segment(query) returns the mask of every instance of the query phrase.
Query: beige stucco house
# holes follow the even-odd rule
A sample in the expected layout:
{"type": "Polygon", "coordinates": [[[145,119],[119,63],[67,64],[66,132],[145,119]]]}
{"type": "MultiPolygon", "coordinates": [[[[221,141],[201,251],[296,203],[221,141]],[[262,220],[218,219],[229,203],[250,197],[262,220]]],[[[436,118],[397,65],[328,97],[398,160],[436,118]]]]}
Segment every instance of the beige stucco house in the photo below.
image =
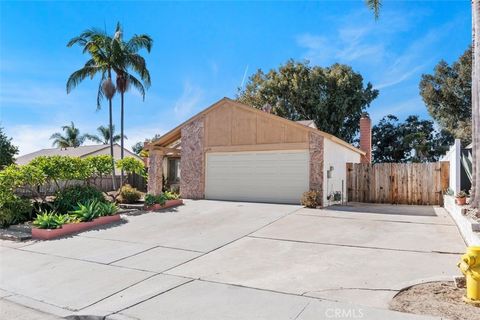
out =
{"type": "Polygon", "coordinates": [[[316,190],[322,193],[323,203],[327,205],[327,196],[333,192],[339,191],[346,195],[346,162],[359,163],[366,153],[339,138],[316,129],[312,121],[294,122],[232,100],[225,97],[214,104],[146,146],[149,151],[149,175],[148,188],[150,193],[159,193],[162,189],[162,175],[176,174],[179,178],[180,192],[184,198],[285,203],[299,203],[302,193],[309,190],[316,190]],[[170,169],[173,165],[178,169],[170,169]]]}

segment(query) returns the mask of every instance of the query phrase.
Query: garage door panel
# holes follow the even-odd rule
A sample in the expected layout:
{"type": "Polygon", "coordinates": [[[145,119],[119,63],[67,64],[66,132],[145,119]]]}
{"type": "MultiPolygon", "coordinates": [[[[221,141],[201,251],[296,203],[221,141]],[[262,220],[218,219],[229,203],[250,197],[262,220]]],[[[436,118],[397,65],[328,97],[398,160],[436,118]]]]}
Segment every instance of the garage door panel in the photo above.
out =
{"type": "Polygon", "coordinates": [[[302,193],[308,190],[309,180],[309,156],[306,150],[300,151],[259,152],[223,153],[208,153],[206,169],[206,199],[271,202],[288,203],[298,203],[302,193]]]}

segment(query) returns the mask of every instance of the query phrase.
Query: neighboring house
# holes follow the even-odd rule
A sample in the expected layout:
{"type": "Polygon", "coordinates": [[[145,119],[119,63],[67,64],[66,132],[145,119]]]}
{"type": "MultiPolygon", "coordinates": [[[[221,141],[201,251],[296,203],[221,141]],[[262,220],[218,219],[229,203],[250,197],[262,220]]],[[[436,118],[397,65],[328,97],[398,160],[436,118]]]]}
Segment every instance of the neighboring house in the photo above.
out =
{"type": "Polygon", "coordinates": [[[327,195],[335,191],[339,191],[346,195],[346,162],[357,163],[367,159],[366,153],[339,138],[316,129],[313,121],[294,122],[226,98],[224,98],[146,146],[149,151],[149,174],[148,189],[150,193],[159,193],[162,189],[163,175],[169,180],[171,174],[180,179],[180,192],[184,198],[285,203],[299,203],[302,193],[309,190],[316,190],[322,193],[323,204],[327,204],[327,195]]]}
{"type": "MultiPolygon", "coordinates": [[[[84,157],[96,155],[110,155],[110,145],[101,144],[103,145],[88,145],[76,147],[42,149],[38,151],[21,156],[17,158],[15,162],[19,165],[23,165],[28,164],[32,160],[37,157],[42,156],[51,156],[56,155],[78,157],[82,158],[84,157]]],[[[114,144],[114,159],[117,160],[121,158],[121,146],[118,144],[114,144]]],[[[134,157],[139,160],[143,161],[139,156],[132,152],[124,148],[124,157],[134,157]]]]}

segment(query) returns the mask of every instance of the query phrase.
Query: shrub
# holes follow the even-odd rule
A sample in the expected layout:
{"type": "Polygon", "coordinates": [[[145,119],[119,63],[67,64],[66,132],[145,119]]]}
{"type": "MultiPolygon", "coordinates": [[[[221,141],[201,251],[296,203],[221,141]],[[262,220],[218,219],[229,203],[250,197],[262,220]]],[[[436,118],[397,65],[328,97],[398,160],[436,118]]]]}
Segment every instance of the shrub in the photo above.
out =
{"type": "Polygon", "coordinates": [[[102,192],[92,186],[78,185],[69,187],[56,193],[56,197],[54,201],[54,206],[58,212],[65,213],[74,209],[77,207],[78,203],[84,203],[90,200],[95,200],[99,202],[104,202],[106,201],[102,192]]]}
{"type": "Polygon", "coordinates": [[[107,216],[114,215],[118,210],[119,209],[114,203],[108,202],[104,203],[100,202],[98,203],[99,211],[99,215],[102,216],[107,216]]]}
{"type": "Polygon", "coordinates": [[[145,166],[143,162],[133,157],[126,157],[122,159],[121,159],[116,162],[116,167],[121,170],[125,171],[126,173],[131,174],[135,173],[141,176],[146,177],[146,175],[145,166]]]}
{"type": "Polygon", "coordinates": [[[91,221],[96,218],[100,217],[102,213],[102,209],[99,201],[97,200],[89,200],[83,203],[79,203],[74,211],[70,211],[71,216],[77,220],[82,222],[86,222],[91,221]]]}
{"type": "Polygon", "coordinates": [[[155,204],[161,204],[161,205],[165,204],[166,200],[167,200],[164,194],[155,195],[149,194],[148,193],[145,197],[145,205],[150,206],[154,205],[155,204]]]}
{"type": "Polygon", "coordinates": [[[310,191],[304,192],[301,199],[301,204],[309,208],[315,208],[320,205],[321,201],[320,196],[321,198],[321,193],[317,191],[312,190],[310,191]]]}
{"type": "Polygon", "coordinates": [[[175,200],[180,198],[180,195],[177,193],[169,191],[165,191],[167,192],[164,192],[165,199],[168,200],[175,200]]]}
{"type": "Polygon", "coordinates": [[[14,196],[7,201],[0,203],[0,227],[8,227],[9,225],[21,223],[27,221],[31,219],[32,211],[32,204],[29,200],[14,196]]]}
{"type": "Polygon", "coordinates": [[[135,188],[128,184],[127,184],[123,186],[122,186],[119,193],[119,201],[122,203],[134,203],[140,200],[141,196],[141,193],[135,188]]]}
{"type": "Polygon", "coordinates": [[[49,211],[51,212],[46,211],[48,212],[43,212],[38,214],[36,218],[33,222],[33,225],[40,229],[55,229],[59,228],[64,224],[69,222],[69,216],[65,214],[61,215],[54,211],[49,211]]]}

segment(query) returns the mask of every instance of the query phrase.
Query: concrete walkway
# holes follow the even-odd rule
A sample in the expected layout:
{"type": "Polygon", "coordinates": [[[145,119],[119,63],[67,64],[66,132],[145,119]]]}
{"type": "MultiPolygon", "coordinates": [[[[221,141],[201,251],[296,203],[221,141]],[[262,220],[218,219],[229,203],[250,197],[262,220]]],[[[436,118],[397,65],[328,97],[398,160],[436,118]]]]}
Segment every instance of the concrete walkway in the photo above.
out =
{"type": "Polygon", "coordinates": [[[442,208],[358,204],[324,210],[305,209],[298,206],[210,201],[187,201],[186,205],[170,211],[127,217],[128,223],[52,241],[20,243],[4,241],[0,243],[0,308],[14,314],[26,305],[22,319],[48,319],[52,316],[87,315],[105,316],[109,319],[235,319],[416,319],[425,318],[388,311],[388,302],[401,288],[422,281],[448,279],[458,274],[455,264],[465,246],[455,226],[442,208]],[[40,311],[30,317],[32,310],[40,311]]]}

